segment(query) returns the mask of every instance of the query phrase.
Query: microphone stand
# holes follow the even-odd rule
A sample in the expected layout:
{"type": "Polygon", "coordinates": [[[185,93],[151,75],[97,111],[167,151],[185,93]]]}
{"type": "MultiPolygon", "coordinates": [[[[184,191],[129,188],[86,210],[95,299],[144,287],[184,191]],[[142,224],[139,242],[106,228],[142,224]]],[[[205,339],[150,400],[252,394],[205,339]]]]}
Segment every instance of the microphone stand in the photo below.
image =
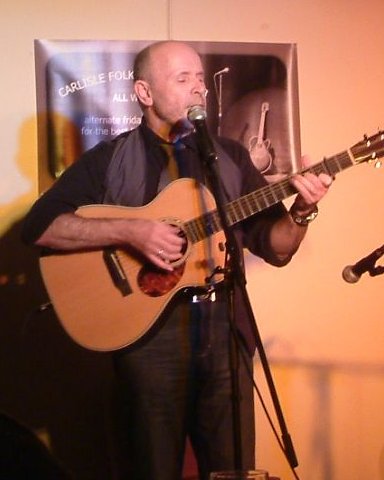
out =
{"type": "Polygon", "coordinates": [[[284,453],[292,469],[298,466],[297,458],[284,418],[260,334],[257,327],[251,304],[246,288],[246,282],[245,273],[242,267],[242,256],[233,231],[229,225],[225,209],[226,201],[225,193],[217,166],[217,155],[209,138],[205,136],[199,146],[204,168],[215,200],[218,213],[226,240],[227,264],[224,270],[224,281],[228,296],[230,308],[230,325],[232,333],[232,338],[230,355],[232,372],[233,390],[233,432],[235,464],[236,470],[242,470],[242,443],[240,425],[240,406],[239,402],[240,396],[238,379],[236,373],[239,356],[235,322],[234,317],[234,295],[235,285],[239,290],[250,322],[259,356],[281,431],[284,453]]]}
{"type": "Polygon", "coordinates": [[[217,135],[220,136],[221,134],[222,112],[222,91],[223,75],[229,71],[229,67],[226,67],[221,70],[215,73],[213,77],[216,97],[218,106],[218,116],[217,135]],[[217,76],[219,79],[219,85],[217,85],[217,76]]]}
{"type": "Polygon", "coordinates": [[[223,74],[220,74],[219,77],[218,99],[218,118],[217,135],[220,136],[221,134],[222,111],[222,82],[223,74]]]}
{"type": "Polygon", "coordinates": [[[384,266],[381,265],[377,266],[376,263],[379,258],[384,255],[384,244],[378,248],[371,254],[368,257],[369,261],[368,264],[368,268],[367,270],[370,276],[376,276],[380,275],[384,273],[384,266]]]}

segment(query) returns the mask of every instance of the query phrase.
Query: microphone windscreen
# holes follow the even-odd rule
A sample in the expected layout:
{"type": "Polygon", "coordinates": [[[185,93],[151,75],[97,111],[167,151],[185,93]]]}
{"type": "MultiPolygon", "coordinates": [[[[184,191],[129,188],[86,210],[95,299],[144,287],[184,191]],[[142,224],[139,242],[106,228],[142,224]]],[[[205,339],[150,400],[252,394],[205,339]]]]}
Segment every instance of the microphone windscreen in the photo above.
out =
{"type": "Polygon", "coordinates": [[[204,120],[207,118],[207,114],[205,108],[200,105],[193,105],[189,110],[187,116],[189,121],[192,122],[197,121],[204,120]]]}
{"type": "Polygon", "coordinates": [[[342,274],[342,276],[345,281],[349,283],[355,283],[360,279],[360,275],[357,275],[354,271],[352,266],[347,266],[343,269],[342,274]]]}

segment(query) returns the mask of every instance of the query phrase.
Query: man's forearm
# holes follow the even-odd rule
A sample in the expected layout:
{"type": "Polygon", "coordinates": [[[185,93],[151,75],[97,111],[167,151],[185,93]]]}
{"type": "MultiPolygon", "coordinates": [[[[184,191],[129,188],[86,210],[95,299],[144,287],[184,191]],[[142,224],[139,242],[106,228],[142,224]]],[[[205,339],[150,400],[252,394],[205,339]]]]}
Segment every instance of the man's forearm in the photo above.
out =
{"type": "Polygon", "coordinates": [[[273,225],[270,235],[270,241],[271,247],[280,260],[284,260],[296,252],[304,238],[307,230],[307,226],[302,226],[295,223],[290,214],[288,213],[273,225]]]}
{"type": "Polygon", "coordinates": [[[158,267],[169,271],[173,270],[172,262],[177,261],[182,257],[184,240],[180,233],[179,228],[166,222],[137,218],[84,218],[73,213],[59,215],[36,241],[36,245],[53,249],[68,251],[95,248],[102,248],[106,246],[130,247],[139,252],[158,267]]]}
{"type": "Polygon", "coordinates": [[[66,213],[57,217],[40,237],[36,242],[36,245],[50,248],[58,250],[75,250],[84,248],[101,247],[121,243],[121,239],[119,235],[119,225],[127,220],[113,219],[102,219],[84,218],[72,213],[66,213]]]}

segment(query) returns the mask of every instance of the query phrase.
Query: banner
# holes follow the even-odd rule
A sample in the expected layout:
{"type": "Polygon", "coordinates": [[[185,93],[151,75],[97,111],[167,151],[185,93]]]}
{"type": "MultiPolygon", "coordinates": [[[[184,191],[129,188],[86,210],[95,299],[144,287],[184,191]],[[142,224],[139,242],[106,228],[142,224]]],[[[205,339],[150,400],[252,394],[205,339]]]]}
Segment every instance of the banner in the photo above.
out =
{"type": "MultiPolygon", "coordinates": [[[[109,139],[140,124],[141,112],[133,87],[133,61],[138,52],[152,41],[97,41],[35,40],[37,100],[39,136],[39,189],[43,192],[84,151],[90,148],[100,141],[109,139]]],[[[208,125],[212,132],[237,140],[249,150],[253,163],[270,181],[296,170],[300,156],[299,118],[296,45],[291,44],[213,42],[186,42],[196,49],[201,56],[206,75],[206,82],[209,93],[207,99],[208,125]]]]}

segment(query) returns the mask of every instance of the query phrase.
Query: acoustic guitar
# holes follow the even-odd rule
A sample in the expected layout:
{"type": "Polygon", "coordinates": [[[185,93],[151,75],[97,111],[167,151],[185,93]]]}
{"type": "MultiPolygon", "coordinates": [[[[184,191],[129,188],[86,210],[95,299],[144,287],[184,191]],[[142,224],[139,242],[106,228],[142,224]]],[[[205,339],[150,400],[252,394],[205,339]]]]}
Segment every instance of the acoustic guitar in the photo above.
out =
{"type": "MultiPolygon", "coordinates": [[[[186,247],[182,259],[175,264],[173,273],[159,270],[128,249],[110,247],[101,249],[65,252],[55,252],[40,259],[41,272],[50,298],[57,315],[65,330],[74,341],[88,349],[102,351],[110,351],[133,345],[152,329],[175,294],[189,287],[202,287],[207,285],[208,279],[213,278],[216,283],[223,279],[214,274],[224,266],[225,256],[225,240],[216,206],[212,195],[206,187],[192,179],[183,178],[171,183],[150,203],[139,208],[104,205],[81,206],[76,213],[81,216],[92,218],[132,218],[157,219],[178,226],[186,239],[186,247]]],[[[286,177],[228,203],[225,210],[229,224],[232,226],[296,193],[290,182],[290,177],[286,177]]],[[[384,155],[384,133],[380,132],[344,151],[304,170],[319,174],[323,172],[333,176],[351,166],[372,160],[379,166],[378,159],[384,155]]]]}

